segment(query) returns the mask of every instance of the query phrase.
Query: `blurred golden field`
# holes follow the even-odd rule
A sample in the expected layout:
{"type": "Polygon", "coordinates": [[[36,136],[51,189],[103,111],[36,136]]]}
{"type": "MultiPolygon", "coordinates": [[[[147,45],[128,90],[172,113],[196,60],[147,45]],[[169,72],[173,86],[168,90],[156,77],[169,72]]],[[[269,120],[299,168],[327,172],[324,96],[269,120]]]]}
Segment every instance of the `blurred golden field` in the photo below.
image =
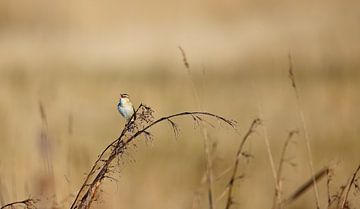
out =
{"type": "MultiPolygon", "coordinates": [[[[207,127],[209,139],[217,142],[213,171],[216,176],[232,165],[240,141],[253,119],[261,116],[263,123],[251,137],[244,149],[254,157],[241,160],[239,170],[246,177],[236,183],[235,195],[238,208],[271,208],[275,186],[264,141],[266,131],[275,162],[279,161],[280,151],[289,131],[300,130],[289,147],[283,174],[283,193],[288,195],[311,176],[297,100],[288,77],[288,54],[291,53],[301,104],[309,134],[315,171],[327,165],[333,166],[334,175],[330,187],[331,194],[338,191],[339,186],[346,184],[360,161],[360,58],[360,3],[356,1],[248,1],[150,1],[47,1],[43,0],[21,1],[2,0],[0,4],[0,205],[30,197],[40,199],[39,208],[69,208],[87,173],[103,149],[118,136],[125,123],[116,108],[120,91],[128,93],[136,106],[142,103],[153,107],[156,118],[178,112],[201,109],[238,121],[237,132],[213,121],[215,128],[207,127]],[[190,65],[190,72],[184,67],[179,45],[184,49],[190,65]]],[[[120,163],[120,172],[112,173],[115,180],[107,179],[101,187],[102,191],[92,208],[193,208],[196,197],[200,197],[198,208],[207,208],[206,184],[201,183],[206,167],[203,136],[199,128],[195,128],[191,118],[176,120],[181,130],[179,138],[175,138],[169,124],[163,124],[151,130],[155,140],[146,143],[142,137],[120,163]]],[[[286,208],[315,208],[314,190],[310,189],[286,208]]],[[[327,208],[326,178],[318,183],[321,208],[327,208]]],[[[215,182],[214,192],[217,199],[226,187],[227,175],[215,182]]],[[[354,208],[360,204],[359,194],[353,191],[349,194],[354,208]]],[[[223,208],[224,198],[216,201],[216,208],[223,208]]]]}

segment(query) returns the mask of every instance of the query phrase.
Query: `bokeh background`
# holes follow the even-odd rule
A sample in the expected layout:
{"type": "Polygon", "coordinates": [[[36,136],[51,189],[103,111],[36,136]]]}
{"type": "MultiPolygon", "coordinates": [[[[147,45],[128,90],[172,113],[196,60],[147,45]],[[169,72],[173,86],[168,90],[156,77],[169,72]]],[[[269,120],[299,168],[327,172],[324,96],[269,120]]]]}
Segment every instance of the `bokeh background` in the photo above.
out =
{"type": "MultiPolygon", "coordinates": [[[[345,183],[359,162],[360,134],[360,72],[360,2],[355,0],[343,1],[288,1],[274,0],[176,1],[66,0],[60,1],[32,0],[24,1],[2,0],[0,4],[0,204],[30,197],[40,198],[42,208],[68,208],[91,166],[103,148],[118,136],[125,123],[116,110],[119,92],[127,92],[135,105],[144,103],[154,108],[156,117],[182,111],[203,109],[238,121],[238,133],[243,134],[260,111],[265,124],[252,137],[245,150],[254,157],[242,160],[239,172],[247,176],[236,186],[236,199],[239,208],[271,208],[274,184],[264,142],[264,126],[277,164],[279,158],[279,151],[289,131],[296,129],[301,130],[288,149],[287,162],[284,172],[284,194],[289,194],[310,176],[297,100],[288,77],[288,54],[291,53],[300,95],[300,109],[303,110],[310,137],[315,171],[329,164],[334,165],[334,177],[330,188],[332,193],[345,183]],[[178,45],[184,49],[190,66],[190,72],[184,67],[178,45]]],[[[139,141],[122,162],[121,171],[113,175],[118,181],[107,181],[94,208],[208,208],[205,187],[201,182],[205,169],[204,138],[199,129],[194,129],[192,120],[177,120],[182,131],[176,141],[167,123],[151,131],[156,136],[152,142],[139,141]]],[[[217,128],[207,128],[209,138],[217,143],[214,164],[214,175],[219,174],[231,165],[241,137],[232,130],[221,125],[217,128]]],[[[292,204],[288,208],[314,208],[314,194],[312,189],[292,204]]],[[[215,182],[215,193],[218,198],[226,186],[228,175],[215,182]]],[[[319,183],[322,208],[326,206],[326,180],[319,183]]],[[[216,206],[222,209],[224,201],[220,198],[216,206]]],[[[360,203],[351,195],[355,205],[360,203]]]]}

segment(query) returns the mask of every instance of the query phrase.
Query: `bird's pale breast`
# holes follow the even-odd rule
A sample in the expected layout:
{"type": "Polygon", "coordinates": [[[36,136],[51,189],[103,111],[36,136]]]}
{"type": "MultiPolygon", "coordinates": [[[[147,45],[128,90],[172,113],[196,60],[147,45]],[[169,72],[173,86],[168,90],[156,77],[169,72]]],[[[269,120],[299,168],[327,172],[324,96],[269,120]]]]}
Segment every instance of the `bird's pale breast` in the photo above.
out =
{"type": "Polygon", "coordinates": [[[134,110],[132,104],[129,102],[120,101],[117,107],[119,112],[124,118],[129,119],[130,119],[133,114],[134,114],[134,110]]]}

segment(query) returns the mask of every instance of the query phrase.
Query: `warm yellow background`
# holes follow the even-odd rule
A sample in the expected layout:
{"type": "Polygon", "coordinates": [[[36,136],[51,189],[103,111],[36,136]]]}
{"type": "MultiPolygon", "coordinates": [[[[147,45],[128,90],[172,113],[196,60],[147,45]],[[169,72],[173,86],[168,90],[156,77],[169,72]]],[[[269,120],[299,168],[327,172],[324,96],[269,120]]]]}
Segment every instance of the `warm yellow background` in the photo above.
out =
{"type": "MultiPolygon", "coordinates": [[[[360,160],[360,110],[360,46],[360,1],[282,1],[278,0],[172,1],[155,0],[151,1],[79,0],[50,1],[46,0],[1,0],[0,5],[0,204],[29,197],[41,198],[41,204],[50,206],[54,202],[61,208],[68,208],[86,173],[102,149],[118,135],[124,124],[116,109],[119,92],[128,92],[135,104],[145,103],[153,108],[157,117],[186,110],[198,110],[200,105],[206,110],[238,121],[239,132],[244,133],[252,120],[258,116],[260,105],[276,163],[288,131],[302,127],[295,97],[287,73],[289,51],[292,56],[307,127],[309,131],[316,171],[326,164],[336,164],[334,180],[331,189],[334,194],[340,185],[345,183],[360,160]],[[179,45],[185,49],[191,69],[191,77],[183,65],[179,45]],[[47,126],[40,120],[39,102],[45,107],[47,126]],[[196,83],[194,88],[191,79],[196,83]]],[[[123,161],[120,174],[114,174],[118,182],[106,181],[101,197],[93,208],[167,208],[191,208],[196,191],[201,193],[200,208],[208,208],[204,188],[199,186],[205,167],[203,139],[199,129],[194,129],[190,120],[178,120],[181,130],[180,140],[174,140],[169,124],[165,124],[154,129],[155,141],[148,143],[140,142],[123,161]]],[[[246,148],[254,157],[250,162],[242,161],[239,171],[247,176],[238,185],[236,195],[240,208],[271,208],[274,185],[264,143],[264,129],[260,128],[246,148]]],[[[288,157],[295,167],[287,166],[284,172],[284,194],[288,194],[309,177],[304,137],[302,131],[288,149],[288,157]]],[[[218,141],[214,172],[218,174],[232,164],[240,137],[228,128],[209,128],[209,138],[218,141]]],[[[290,208],[314,207],[314,192],[310,191],[293,203],[290,208]]],[[[319,185],[322,207],[326,206],[326,183],[322,180],[319,185]]],[[[224,190],[226,177],[216,183],[216,197],[224,190]]],[[[217,202],[217,208],[223,208],[223,199],[217,202]]]]}

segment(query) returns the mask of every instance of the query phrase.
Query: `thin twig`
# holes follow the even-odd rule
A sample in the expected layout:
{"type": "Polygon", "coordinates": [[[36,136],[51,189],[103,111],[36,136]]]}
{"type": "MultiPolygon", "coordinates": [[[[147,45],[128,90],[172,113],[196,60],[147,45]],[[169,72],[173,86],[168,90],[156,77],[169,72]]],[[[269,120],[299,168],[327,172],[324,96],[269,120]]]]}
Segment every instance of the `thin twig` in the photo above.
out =
{"type": "Polygon", "coordinates": [[[245,144],[250,135],[254,132],[256,128],[261,122],[261,120],[257,118],[258,119],[253,120],[252,125],[251,123],[250,127],[242,139],[236,154],[234,163],[231,178],[230,176],[230,180],[227,186],[228,191],[227,195],[227,199],[225,209],[229,209],[233,203],[233,198],[232,196],[234,184],[237,176],[237,172],[239,164],[242,151],[245,144]]]}
{"type": "Polygon", "coordinates": [[[360,170],[360,166],[359,164],[356,170],[355,170],[349,183],[347,187],[347,189],[341,205],[340,209],[344,209],[344,207],[347,201],[349,193],[351,189],[352,185],[353,185],[357,175],[360,170]]]}
{"type": "Polygon", "coordinates": [[[4,209],[8,207],[9,207],[13,208],[15,205],[19,205],[19,204],[23,205],[28,209],[36,209],[35,203],[38,201],[30,198],[27,199],[21,201],[17,201],[10,203],[7,204],[1,207],[0,209],[4,209]]]}

